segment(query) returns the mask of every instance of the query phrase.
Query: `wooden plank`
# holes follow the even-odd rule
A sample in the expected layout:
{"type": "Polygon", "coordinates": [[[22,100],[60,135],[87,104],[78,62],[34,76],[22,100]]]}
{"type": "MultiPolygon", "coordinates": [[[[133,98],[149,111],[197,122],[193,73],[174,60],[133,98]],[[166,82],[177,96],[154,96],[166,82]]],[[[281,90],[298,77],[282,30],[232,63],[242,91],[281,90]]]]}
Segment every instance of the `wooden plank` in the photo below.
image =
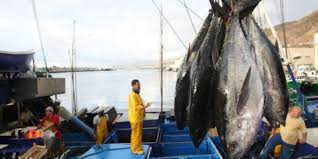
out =
{"type": "Polygon", "coordinates": [[[48,151],[46,147],[44,146],[42,146],[34,144],[28,151],[21,156],[19,156],[19,159],[40,159],[44,158],[48,151]]]}

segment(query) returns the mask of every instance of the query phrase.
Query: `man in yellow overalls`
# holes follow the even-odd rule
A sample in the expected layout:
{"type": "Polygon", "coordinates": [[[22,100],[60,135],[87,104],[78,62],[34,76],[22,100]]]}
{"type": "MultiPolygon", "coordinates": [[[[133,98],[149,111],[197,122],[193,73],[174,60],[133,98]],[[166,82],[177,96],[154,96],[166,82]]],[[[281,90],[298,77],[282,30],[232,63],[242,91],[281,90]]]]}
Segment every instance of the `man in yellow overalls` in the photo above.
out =
{"type": "Polygon", "coordinates": [[[104,113],[104,111],[101,111],[94,117],[93,122],[95,130],[96,140],[96,144],[99,145],[103,143],[106,139],[107,137],[107,130],[108,132],[107,125],[107,118],[104,113]]]}
{"type": "Polygon", "coordinates": [[[130,123],[131,129],[131,150],[133,154],[137,154],[139,155],[144,154],[144,150],[142,148],[142,136],[143,120],[145,116],[145,109],[150,106],[151,103],[146,103],[148,104],[144,105],[140,95],[139,96],[140,90],[140,84],[139,80],[134,79],[131,83],[132,87],[132,91],[129,95],[128,117],[130,123]]]}

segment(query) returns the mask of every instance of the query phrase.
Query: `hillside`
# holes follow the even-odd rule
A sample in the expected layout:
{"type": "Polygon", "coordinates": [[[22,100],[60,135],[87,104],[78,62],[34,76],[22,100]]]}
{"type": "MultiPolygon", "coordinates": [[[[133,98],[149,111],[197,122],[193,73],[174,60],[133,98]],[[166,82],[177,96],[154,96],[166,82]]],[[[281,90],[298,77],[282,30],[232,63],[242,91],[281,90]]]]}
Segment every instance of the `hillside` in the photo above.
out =
{"type": "MultiPolygon", "coordinates": [[[[302,18],[296,21],[293,21],[285,23],[286,31],[287,42],[289,47],[312,47],[313,43],[313,37],[315,33],[318,33],[318,10],[309,15],[302,18]]],[[[275,26],[275,28],[278,33],[279,38],[283,43],[283,39],[282,24],[275,26]]],[[[266,34],[270,37],[271,40],[273,40],[273,37],[271,33],[270,29],[265,29],[266,34]]]]}

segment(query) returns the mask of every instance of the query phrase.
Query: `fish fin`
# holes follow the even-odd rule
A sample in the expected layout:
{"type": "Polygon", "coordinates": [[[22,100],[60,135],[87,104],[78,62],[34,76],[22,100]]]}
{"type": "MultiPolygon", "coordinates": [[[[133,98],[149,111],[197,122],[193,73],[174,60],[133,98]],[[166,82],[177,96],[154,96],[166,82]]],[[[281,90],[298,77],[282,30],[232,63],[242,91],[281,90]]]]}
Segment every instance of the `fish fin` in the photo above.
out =
{"type": "Polygon", "coordinates": [[[248,96],[249,91],[248,93],[249,82],[251,71],[251,67],[250,67],[247,73],[241,89],[237,105],[237,114],[241,114],[240,113],[243,108],[243,107],[246,103],[249,95],[248,96]]]}
{"type": "Polygon", "coordinates": [[[278,39],[276,39],[275,43],[275,47],[278,52],[279,52],[279,50],[278,39]]]}
{"type": "MultiPolygon", "coordinates": [[[[215,69],[216,67],[217,62],[220,56],[219,51],[220,53],[220,49],[218,45],[218,39],[214,39],[216,40],[213,40],[213,43],[214,47],[212,48],[211,55],[213,68],[215,69]]],[[[219,34],[221,33],[221,30],[219,30],[217,34],[216,38],[219,38],[219,34]]],[[[217,28],[219,29],[221,28],[217,28]]]]}
{"type": "Polygon", "coordinates": [[[187,55],[187,60],[185,61],[188,61],[191,55],[191,45],[190,43],[188,48],[187,55]]]}
{"type": "Polygon", "coordinates": [[[224,6],[222,7],[218,4],[220,3],[218,3],[213,0],[209,0],[213,11],[214,13],[218,13],[218,16],[222,17],[225,21],[229,18],[229,11],[228,11],[229,9],[224,6]]]}
{"type": "Polygon", "coordinates": [[[212,60],[213,68],[215,71],[216,67],[219,57],[218,53],[214,53],[216,52],[214,50],[212,54],[212,60]]]}
{"type": "Polygon", "coordinates": [[[198,52],[197,63],[197,65],[198,67],[201,60],[201,51],[198,52]]]}

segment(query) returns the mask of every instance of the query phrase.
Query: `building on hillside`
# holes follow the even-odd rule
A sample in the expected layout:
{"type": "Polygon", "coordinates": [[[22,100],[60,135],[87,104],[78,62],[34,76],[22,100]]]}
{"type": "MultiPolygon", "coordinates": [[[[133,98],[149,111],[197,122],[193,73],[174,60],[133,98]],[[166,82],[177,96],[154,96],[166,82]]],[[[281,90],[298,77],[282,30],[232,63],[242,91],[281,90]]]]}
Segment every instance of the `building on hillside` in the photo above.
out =
{"type": "Polygon", "coordinates": [[[288,48],[288,53],[289,59],[290,59],[292,64],[290,65],[294,68],[292,69],[297,69],[301,66],[305,66],[314,67],[314,62],[315,57],[314,48],[288,48]]]}
{"type": "Polygon", "coordinates": [[[314,66],[317,71],[318,69],[318,34],[317,32],[314,36],[314,53],[315,51],[314,55],[315,53],[314,62],[314,66]]]}
{"type": "MultiPolygon", "coordinates": [[[[292,68],[296,71],[300,68],[298,67],[304,67],[304,66],[316,69],[317,71],[318,69],[318,33],[316,33],[314,37],[314,43],[313,47],[301,48],[288,48],[288,57],[291,63],[292,68]]],[[[285,60],[286,59],[285,50],[284,50],[280,53],[282,53],[281,58],[282,56],[285,60]]]]}

